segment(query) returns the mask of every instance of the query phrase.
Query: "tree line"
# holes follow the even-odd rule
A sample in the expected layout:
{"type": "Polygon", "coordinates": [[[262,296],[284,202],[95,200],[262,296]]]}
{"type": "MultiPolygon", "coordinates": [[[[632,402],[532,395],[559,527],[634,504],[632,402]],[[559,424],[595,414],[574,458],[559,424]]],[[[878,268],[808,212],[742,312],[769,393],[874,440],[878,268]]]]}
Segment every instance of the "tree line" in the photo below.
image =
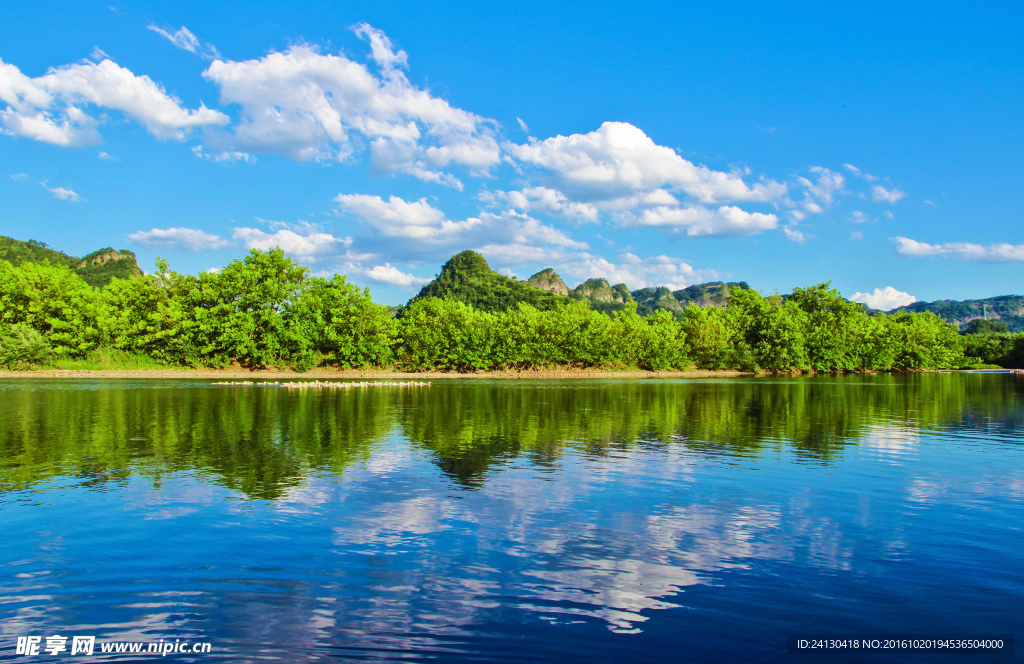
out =
{"type": "MultiPolygon", "coordinates": [[[[545,311],[523,302],[501,312],[487,312],[460,301],[433,297],[418,297],[396,318],[388,307],[372,302],[368,290],[351,285],[344,276],[314,277],[279,250],[253,251],[217,272],[186,275],[172,271],[166,261],[158,259],[156,274],[114,281],[98,290],[63,265],[0,262],[0,364],[9,367],[43,364],[54,358],[84,357],[102,347],[143,355],[166,365],[224,367],[233,363],[252,369],[275,367],[305,371],[317,366],[347,368],[377,367],[414,371],[530,370],[540,368],[647,369],[734,369],[750,371],[880,371],[960,367],[996,357],[966,343],[955,327],[930,312],[870,316],[826,284],[798,289],[786,298],[738,289],[731,293],[728,308],[689,306],[679,320],[665,310],[641,317],[634,302],[612,315],[593,310],[578,300],[545,311]]],[[[1009,341],[998,348],[1005,355],[1024,355],[1024,335],[1008,335],[1009,341]]]]}

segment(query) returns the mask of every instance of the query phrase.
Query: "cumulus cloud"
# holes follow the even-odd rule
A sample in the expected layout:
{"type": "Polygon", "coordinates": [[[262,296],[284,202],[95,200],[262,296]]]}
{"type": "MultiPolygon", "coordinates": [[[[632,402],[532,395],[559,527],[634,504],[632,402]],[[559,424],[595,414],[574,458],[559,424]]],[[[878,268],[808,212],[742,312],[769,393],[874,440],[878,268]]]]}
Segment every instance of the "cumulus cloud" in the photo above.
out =
{"type": "Polygon", "coordinates": [[[568,219],[592,222],[598,221],[599,208],[594,204],[571,201],[558,190],[547,187],[528,187],[518,191],[504,191],[484,192],[480,194],[479,198],[486,203],[506,205],[508,207],[525,213],[536,212],[558,216],[568,219]]]}
{"type": "Polygon", "coordinates": [[[50,192],[55,199],[71,202],[80,202],[83,200],[79,194],[69,188],[59,187],[49,187],[45,182],[41,185],[50,192]]]}
{"type": "Polygon", "coordinates": [[[787,226],[783,228],[786,238],[799,244],[805,243],[810,236],[791,226],[787,226]]]}
{"type": "Polygon", "coordinates": [[[581,282],[589,278],[606,278],[611,284],[625,283],[629,289],[634,290],[646,287],[665,286],[674,290],[718,278],[719,274],[713,270],[697,269],[681,259],[663,255],[643,258],[632,253],[627,252],[619,255],[617,264],[602,257],[586,256],[566,263],[559,268],[559,272],[577,279],[581,282]]]}
{"type": "Polygon", "coordinates": [[[408,257],[428,255],[442,257],[448,252],[469,247],[496,247],[505,245],[528,246],[547,245],[571,249],[587,249],[586,243],[576,241],[564,233],[525,214],[509,211],[498,214],[487,212],[462,220],[452,220],[424,199],[410,202],[393,195],[387,201],[378,196],[359,194],[340,194],[335,199],[339,211],[357,219],[368,232],[360,238],[362,243],[387,249],[390,255],[408,257]]]}
{"type": "Polygon", "coordinates": [[[247,250],[256,249],[264,251],[277,247],[301,260],[314,263],[319,257],[337,255],[339,248],[349,246],[352,242],[351,238],[337,238],[330,234],[321,232],[313,232],[303,235],[287,229],[281,229],[271,234],[254,228],[241,227],[233,229],[233,239],[242,244],[247,250]]]}
{"type": "Polygon", "coordinates": [[[613,199],[650,192],[667,187],[682,192],[703,203],[732,202],[736,201],[763,202],[779,199],[787,193],[785,185],[772,181],[764,181],[749,186],[738,172],[727,173],[696,165],[684,159],[671,149],[657,144],[638,128],[624,122],[604,122],[599,129],[586,134],[561,135],[543,140],[531,139],[526,145],[506,144],[506,150],[519,162],[539,168],[548,173],[556,188],[574,200],[588,202],[613,199]]]}
{"type": "Polygon", "coordinates": [[[859,210],[854,210],[848,215],[847,219],[852,222],[860,224],[865,223],[872,221],[865,213],[859,210]]]}
{"type": "Polygon", "coordinates": [[[916,297],[904,292],[897,290],[891,286],[883,288],[877,288],[871,293],[855,293],[850,299],[855,302],[863,303],[872,308],[884,311],[888,311],[893,309],[911,304],[917,301],[916,297]]]}
{"type": "Polygon", "coordinates": [[[240,120],[229,133],[220,133],[217,149],[280,154],[296,160],[345,160],[368,144],[373,168],[380,173],[404,172],[425,180],[458,187],[462,184],[443,169],[454,165],[464,167],[474,174],[484,174],[501,159],[493,121],[452,106],[447,102],[411,84],[400,68],[407,65],[406,53],[396,50],[384,34],[364,23],[352,28],[371,45],[371,59],[377,67],[377,72],[342,55],[321,54],[314,46],[300,45],[250,61],[214,61],[202,75],[219,86],[222,104],[238,105],[240,120]]]}
{"type": "Polygon", "coordinates": [[[148,231],[139,231],[128,236],[129,241],[139,246],[150,248],[174,248],[197,251],[218,249],[231,246],[231,242],[220,237],[197,229],[183,228],[170,228],[164,229],[154,228],[148,231]]]}
{"type": "Polygon", "coordinates": [[[108,152],[100,151],[97,156],[100,160],[115,161],[120,161],[117,158],[107,153],[108,152]]]}
{"type": "Polygon", "coordinates": [[[805,200],[803,204],[804,209],[812,213],[821,213],[826,208],[830,207],[839,195],[845,193],[845,177],[841,174],[824,167],[814,166],[810,170],[815,177],[813,181],[805,177],[798,177],[797,181],[805,190],[805,200]]]}
{"type": "Polygon", "coordinates": [[[872,199],[876,202],[886,202],[892,204],[894,204],[905,197],[905,193],[897,188],[887,189],[879,184],[872,187],[872,199]]]}
{"type": "Polygon", "coordinates": [[[985,246],[977,244],[961,242],[956,242],[940,244],[930,244],[903,237],[896,237],[897,249],[899,254],[910,257],[941,256],[946,256],[974,262],[1001,262],[1024,261],[1024,245],[1013,245],[1006,243],[996,243],[985,246]]]}
{"type": "Polygon", "coordinates": [[[408,273],[404,273],[387,263],[383,265],[374,266],[370,269],[363,272],[364,275],[376,281],[406,287],[425,284],[431,280],[420,278],[408,273]]]}
{"type": "Polygon", "coordinates": [[[107,59],[97,63],[85,62],[52,69],[42,76],[31,78],[22,74],[18,68],[0,60],[0,100],[8,106],[0,111],[0,123],[9,133],[62,146],[80,146],[99,142],[98,121],[84,109],[89,106],[119,111],[141,124],[158,139],[181,139],[190,128],[225,124],[229,120],[224,114],[201,105],[196,111],[183,108],[179,100],[167,94],[163,88],[146,76],[139,76],[107,59]]]}
{"type": "Polygon", "coordinates": [[[149,30],[153,31],[167,39],[176,47],[185,50],[208,60],[213,60],[221,57],[216,48],[211,44],[200,41],[193,33],[184,26],[172,33],[169,31],[152,24],[147,26],[149,30]]]}
{"type": "Polygon", "coordinates": [[[352,27],[355,34],[371,45],[371,57],[383,70],[388,71],[392,70],[399,66],[407,67],[408,58],[406,52],[401,50],[395,51],[392,42],[384,33],[365,22],[361,22],[352,27]]]}
{"type": "Polygon", "coordinates": [[[736,236],[749,235],[776,228],[778,224],[778,218],[775,214],[751,213],[735,206],[721,206],[716,209],[710,209],[702,206],[682,207],[667,207],[663,206],[644,210],[630,220],[637,225],[667,227],[685,233],[690,236],[715,235],[727,235],[736,236]]]}

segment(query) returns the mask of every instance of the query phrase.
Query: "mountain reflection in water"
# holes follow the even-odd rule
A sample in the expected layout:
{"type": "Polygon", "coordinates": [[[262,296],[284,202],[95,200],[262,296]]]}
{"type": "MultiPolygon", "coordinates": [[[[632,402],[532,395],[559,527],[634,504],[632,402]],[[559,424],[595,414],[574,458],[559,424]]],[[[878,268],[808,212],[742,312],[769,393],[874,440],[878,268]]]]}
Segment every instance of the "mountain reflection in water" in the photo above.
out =
{"type": "Polygon", "coordinates": [[[216,386],[200,381],[9,381],[0,383],[0,528],[20,534],[0,556],[9,573],[0,584],[0,638],[63,631],[121,640],[197,639],[214,642],[213,657],[236,661],[356,659],[663,661],[683,647],[697,662],[730,659],[784,659],[786,632],[1011,632],[1021,617],[1022,583],[1017,576],[1024,537],[1009,525],[1024,517],[1024,466],[1021,462],[1022,386],[1015,376],[933,374],[728,380],[436,381],[431,385],[358,390],[288,390],[257,385],[216,386]]]}

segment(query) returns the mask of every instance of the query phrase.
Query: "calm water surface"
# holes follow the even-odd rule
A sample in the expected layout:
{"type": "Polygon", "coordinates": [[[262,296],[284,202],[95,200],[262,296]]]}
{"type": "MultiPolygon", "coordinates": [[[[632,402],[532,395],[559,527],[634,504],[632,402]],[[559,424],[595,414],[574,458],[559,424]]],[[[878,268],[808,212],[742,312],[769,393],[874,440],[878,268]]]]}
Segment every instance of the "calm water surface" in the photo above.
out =
{"type": "MultiPolygon", "coordinates": [[[[825,660],[787,652],[788,633],[1024,633],[1024,380],[1012,375],[943,375],[712,380],[435,381],[428,387],[375,387],[347,390],[291,390],[273,386],[221,386],[197,380],[11,380],[0,382],[0,661],[30,661],[15,654],[16,636],[95,635],[98,641],[208,640],[211,654],[166,657],[178,661],[287,662],[327,661],[792,662],[825,660]]],[[[963,661],[962,656],[892,654],[853,656],[850,661],[963,661]]],[[[38,661],[133,661],[129,655],[71,656],[67,652],[38,661]]],[[[1021,661],[1017,653],[969,661],[1021,661]]]]}

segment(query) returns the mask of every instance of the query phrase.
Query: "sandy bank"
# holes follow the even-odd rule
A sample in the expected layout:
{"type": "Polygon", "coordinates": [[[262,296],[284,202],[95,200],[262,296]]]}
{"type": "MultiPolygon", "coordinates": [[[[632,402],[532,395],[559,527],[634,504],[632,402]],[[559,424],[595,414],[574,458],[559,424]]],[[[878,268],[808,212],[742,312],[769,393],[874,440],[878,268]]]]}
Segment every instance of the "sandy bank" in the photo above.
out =
{"type": "Polygon", "coordinates": [[[660,372],[632,371],[570,370],[544,371],[505,371],[466,373],[423,372],[417,373],[390,371],[317,369],[302,373],[291,371],[267,370],[248,371],[236,369],[97,370],[62,370],[0,371],[0,378],[30,378],[61,379],[100,378],[203,379],[219,380],[232,379],[391,379],[460,379],[464,378],[487,379],[585,379],[595,378],[736,377],[752,374],[738,371],[664,371],[660,372]]]}

